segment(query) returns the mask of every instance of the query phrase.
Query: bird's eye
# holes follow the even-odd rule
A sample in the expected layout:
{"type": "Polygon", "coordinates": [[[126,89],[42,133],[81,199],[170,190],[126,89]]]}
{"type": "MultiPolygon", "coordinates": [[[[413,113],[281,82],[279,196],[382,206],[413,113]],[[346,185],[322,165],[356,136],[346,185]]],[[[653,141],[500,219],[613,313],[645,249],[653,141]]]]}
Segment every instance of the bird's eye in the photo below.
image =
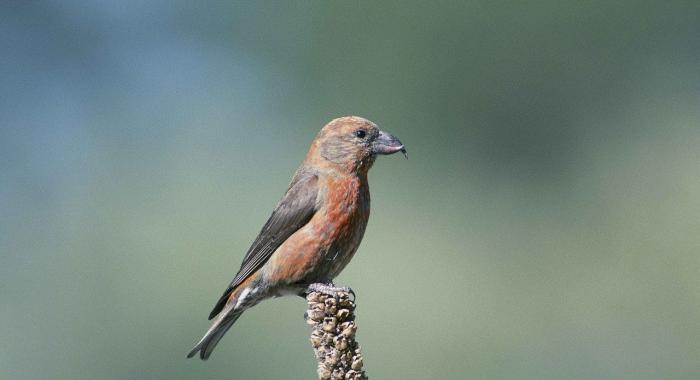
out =
{"type": "Polygon", "coordinates": [[[359,129],[355,131],[355,136],[362,139],[363,138],[366,136],[366,131],[362,129],[359,129]]]}

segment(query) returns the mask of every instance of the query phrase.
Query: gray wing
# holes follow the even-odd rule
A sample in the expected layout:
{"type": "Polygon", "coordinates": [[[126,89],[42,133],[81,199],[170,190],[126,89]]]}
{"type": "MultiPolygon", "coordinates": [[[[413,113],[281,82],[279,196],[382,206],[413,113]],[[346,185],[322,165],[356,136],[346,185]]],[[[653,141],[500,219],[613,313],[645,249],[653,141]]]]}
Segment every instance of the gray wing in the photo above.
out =
{"type": "Polygon", "coordinates": [[[249,276],[265,264],[276,249],[289,237],[308,222],[315,212],[318,189],[318,177],[313,174],[298,173],[292,181],[289,188],[250,247],[245,256],[238,272],[211,312],[209,319],[217,315],[224,307],[231,292],[249,276]]]}

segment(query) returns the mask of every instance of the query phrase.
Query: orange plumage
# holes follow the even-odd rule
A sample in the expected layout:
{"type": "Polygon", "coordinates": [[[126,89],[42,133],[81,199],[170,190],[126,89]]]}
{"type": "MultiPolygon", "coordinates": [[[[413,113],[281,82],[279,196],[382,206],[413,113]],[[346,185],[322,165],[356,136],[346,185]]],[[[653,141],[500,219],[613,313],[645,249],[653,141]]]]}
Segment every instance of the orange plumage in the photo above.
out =
{"type": "Polygon", "coordinates": [[[210,314],[210,319],[214,319],[210,328],[188,355],[192,357],[199,351],[201,359],[207,359],[215,346],[244,310],[267,298],[291,294],[303,295],[310,283],[330,283],[351,260],[362,239],[370,213],[370,198],[367,174],[378,154],[406,153],[403,144],[396,138],[379,130],[375,124],[363,118],[351,116],[336,119],[325,125],[313,141],[304,161],[296,172],[288,189],[246,254],[240,269],[210,314]]]}

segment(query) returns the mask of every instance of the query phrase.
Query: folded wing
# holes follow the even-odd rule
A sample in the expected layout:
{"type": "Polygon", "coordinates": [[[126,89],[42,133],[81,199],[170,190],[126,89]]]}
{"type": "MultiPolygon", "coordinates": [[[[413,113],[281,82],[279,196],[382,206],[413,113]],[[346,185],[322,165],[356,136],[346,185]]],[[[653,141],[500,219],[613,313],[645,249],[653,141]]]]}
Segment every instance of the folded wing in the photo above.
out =
{"type": "Polygon", "coordinates": [[[315,212],[318,192],[318,178],[315,174],[302,172],[296,174],[291,183],[289,188],[265,224],[246,254],[238,272],[211,312],[209,319],[211,319],[221,311],[226,303],[229,296],[234,289],[249,276],[263,266],[278,247],[295,232],[305,225],[311,219],[315,212]]]}

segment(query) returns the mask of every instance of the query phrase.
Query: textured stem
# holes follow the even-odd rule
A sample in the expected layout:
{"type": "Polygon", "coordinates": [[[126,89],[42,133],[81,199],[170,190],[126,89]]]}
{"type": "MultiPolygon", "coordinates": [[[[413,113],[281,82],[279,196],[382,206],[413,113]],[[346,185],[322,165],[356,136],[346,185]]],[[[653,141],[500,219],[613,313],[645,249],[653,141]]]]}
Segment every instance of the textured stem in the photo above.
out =
{"type": "Polygon", "coordinates": [[[307,295],[308,309],[305,315],[308,324],[312,326],[310,340],[318,362],[318,375],[320,380],[366,380],[367,376],[363,370],[363,360],[359,345],[354,338],[357,328],[354,311],[355,307],[354,299],[351,299],[351,291],[347,288],[337,288],[320,284],[313,284],[309,289],[309,294],[307,295]]]}

